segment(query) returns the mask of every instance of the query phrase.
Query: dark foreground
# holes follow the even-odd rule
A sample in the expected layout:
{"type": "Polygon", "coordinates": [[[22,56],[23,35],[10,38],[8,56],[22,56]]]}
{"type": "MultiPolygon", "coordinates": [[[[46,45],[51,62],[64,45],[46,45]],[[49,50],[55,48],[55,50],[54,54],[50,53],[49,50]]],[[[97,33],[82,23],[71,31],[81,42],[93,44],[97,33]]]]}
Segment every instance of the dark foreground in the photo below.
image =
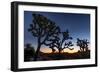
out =
{"type": "MultiPolygon", "coordinates": [[[[60,53],[46,53],[40,52],[38,57],[37,60],[38,61],[44,61],[57,60],[69,60],[74,59],[72,60],[77,59],[89,59],[90,57],[90,50],[83,52],[78,51],[77,53],[65,53],[67,52],[63,53],[58,54],[60,53]]],[[[24,61],[26,62],[30,61],[34,61],[34,57],[30,57],[32,58],[26,60],[24,55],[24,61]]]]}

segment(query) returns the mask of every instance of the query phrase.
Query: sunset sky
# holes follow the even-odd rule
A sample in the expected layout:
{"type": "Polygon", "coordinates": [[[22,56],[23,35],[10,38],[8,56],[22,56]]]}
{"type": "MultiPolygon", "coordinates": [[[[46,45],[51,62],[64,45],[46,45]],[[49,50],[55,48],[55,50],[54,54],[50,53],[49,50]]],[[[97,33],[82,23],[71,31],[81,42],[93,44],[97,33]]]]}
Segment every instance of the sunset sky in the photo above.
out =
{"type": "MultiPolygon", "coordinates": [[[[61,29],[61,31],[66,31],[64,30],[68,29],[71,37],[73,37],[73,40],[72,41],[74,44],[73,48],[75,48],[75,51],[78,50],[78,46],[77,48],[76,43],[77,39],[76,41],[77,38],[84,39],[88,39],[90,42],[90,15],[88,14],[81,14],[67,13],[60,13],[46,12],[33,12],[34,13],[41,14],[51,20],[55,22],[61,29]]],[[[32,16],[32,12],[31,11],[24,11],[24,44],[31,43],[35,48],[36,50],[37,44],[37,39],[34,37],[33,37],[31,33],[26,30],[28,29],[30,24],[32,23],[32,18],[33,20],[32,16]]],[[[48,47],[43,45],[41,48],[42,51],[46,52],[50,52],[50,48],[49,50],[48,47]]],[[[68,49],[64,50],[67,51],[67,50],[68,49]]]]}

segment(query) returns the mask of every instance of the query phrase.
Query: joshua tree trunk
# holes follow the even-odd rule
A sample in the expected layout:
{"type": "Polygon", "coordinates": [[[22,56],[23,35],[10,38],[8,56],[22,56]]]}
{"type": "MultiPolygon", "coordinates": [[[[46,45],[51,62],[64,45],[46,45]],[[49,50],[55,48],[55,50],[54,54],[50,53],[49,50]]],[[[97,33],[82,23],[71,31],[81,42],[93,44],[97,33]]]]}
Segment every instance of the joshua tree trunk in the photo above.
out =
{"type": "Polygon", "coordinates": [[[59,47],[59,59],[61,59],[61,49],[59,47]]]}
{"type": "Polygon", "coordinates": [[[61,50],[59,48],[59,54],[61,54],[61,50]]]}
{"type": "Polygon", "coordinates": [[[38,55],[41,47],[40,38],[38,38],[38,46],[36,52],[35,51],[34,61],[37,61],[38,55]]]}

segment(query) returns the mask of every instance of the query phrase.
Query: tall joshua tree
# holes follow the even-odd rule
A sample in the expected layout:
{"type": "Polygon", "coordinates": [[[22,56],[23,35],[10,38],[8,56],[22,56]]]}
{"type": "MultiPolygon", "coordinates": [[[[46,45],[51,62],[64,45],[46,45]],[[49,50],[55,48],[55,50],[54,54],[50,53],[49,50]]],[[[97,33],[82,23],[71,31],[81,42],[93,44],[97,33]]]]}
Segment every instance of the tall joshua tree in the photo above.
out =
{"type": "Polygon", "coordinates": [[[37,37],[37,49],[35,53],[34,61],[36,61],[38,57],[39,52],[42,45],[45,45],[49,43],[50,45],[50,41],[48,40],[55,39],[55,36],[59,35],[60,31],[60,28],[57,26],[56,26],[55,22],[52,21],[44,16],[39,14],[33,14],[35,13],[32,14],[33,18],[32,24],[30,24],[30,28],[28,29],[29,33],[30,31],[33,37],[37,37]]]}

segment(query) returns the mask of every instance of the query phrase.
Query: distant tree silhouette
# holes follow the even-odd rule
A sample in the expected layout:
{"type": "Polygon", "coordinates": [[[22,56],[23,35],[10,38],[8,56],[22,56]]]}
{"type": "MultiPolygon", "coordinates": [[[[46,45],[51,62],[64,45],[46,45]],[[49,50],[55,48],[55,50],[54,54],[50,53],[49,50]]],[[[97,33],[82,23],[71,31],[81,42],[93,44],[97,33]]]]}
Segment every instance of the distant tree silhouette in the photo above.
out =
{"type": "Polygon", "coordinates": [[[30,24],[30,28],[28,29],[29,33],[30,31],[33,37],[37,37],[37,43],[38,41],[37,46],[37,48],[35,54],[34,61],[36,61],[38,57],[39,52],[41,47],[41,45],[50,45],[51,44],[50,40],[55,39],[55,36],[59,35],[60,31],[60,28],[57,26],[56,26],[55,22],[52,21],[44,16],[39,14],[33,14],[35,13],[32,14],[33,18],[32,24],[30,24]]]}
{"type": "Polygon", "coordinates": [[[80,48],[80,50],[81,52],[88,51],[88,45],[89,43],[87,39],[80,40],[82,39],[77,38],[77,46],[81,47],[80,48]]]}
{"type": "Polygon", "coordinates": [[[34,47],[31,46],[31,44],[25,44],[24,53],[24,61],[31,61],[34,57],[35,52],[34,47]]]}
{"type": "Polygon", "coordinates": [[[83,39],[83,51],[88,51],[88,45],[89,43],[87,39],[83,39]]]}

